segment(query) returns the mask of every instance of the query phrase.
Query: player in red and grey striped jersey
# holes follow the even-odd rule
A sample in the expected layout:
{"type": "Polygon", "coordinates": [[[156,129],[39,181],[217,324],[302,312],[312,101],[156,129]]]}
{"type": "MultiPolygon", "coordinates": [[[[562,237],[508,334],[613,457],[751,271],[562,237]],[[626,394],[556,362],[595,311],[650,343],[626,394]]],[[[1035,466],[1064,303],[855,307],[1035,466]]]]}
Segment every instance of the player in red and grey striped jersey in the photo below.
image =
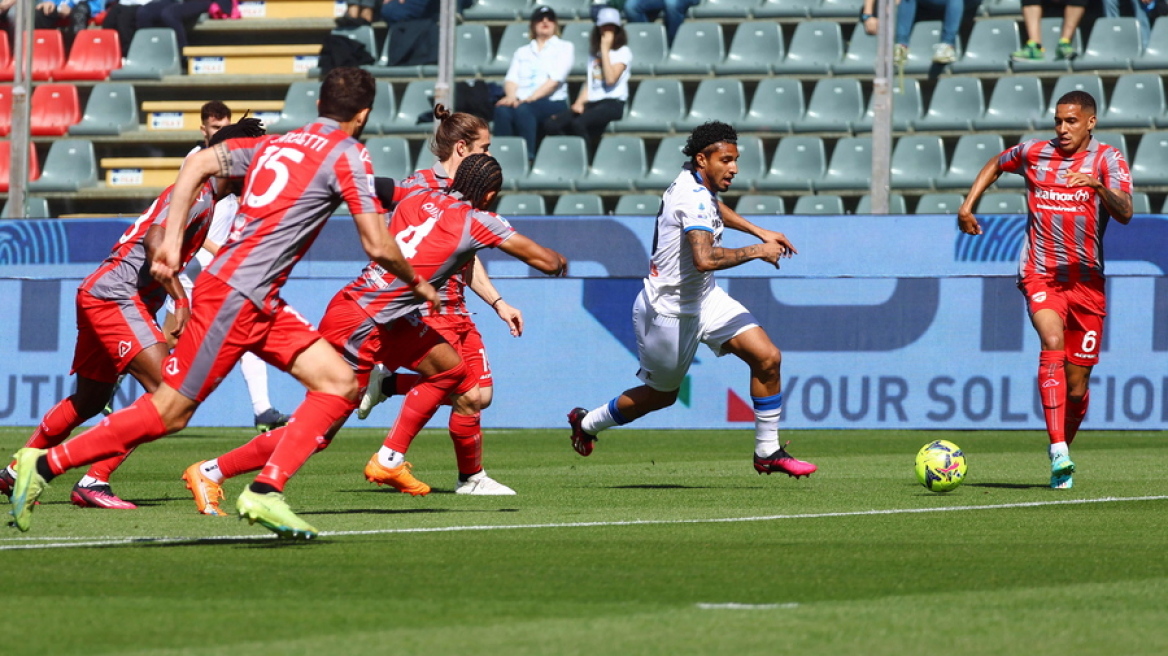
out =
{"type": "MultiPolygon", "coordinates": [[[[161,242],[170,216],[172,187],[167,188],[123,234],[106,259],[79,286],[76,298],[78,335],[72,370],[77,376],[76,392],[49,409],[25,446],[42,449],[60,444],[81,424],[101,412],[122,373],[134,376],[147,392],[153,392],[162,381],[162,362],[169,352],[166,337],[154,318],[169,293],[183,309],[172,331],[180,334],[191,313],[185,291],[180,285],[160,284],[150,275],[149,264],[155,250],[161,242]]],[[[108,481],[128,453],[94,463],[72,491],[70,500],[77,506],[113,509],[133,509],[137,506],[115,496],[108,481]]],[[[180,260],[188,263],[205,241],[215,200],[229,193],[227,180],[218,182],[219,194],[211,182],[204,184],[187,213],[182,236],[180,260]]],[[[257,133],[248,125],[228,125],[220,140],[257,133]]],[[[15,472],[0,469],[0,493],[10,494],[15,472]]]]}
{"type": "MultiPolygon", "coordinates": [[[[356,68],[336,68],[322,80],[318,120],[286,135],[228,141],[189,157],[175,182],[171,212],[185,212],[202,183],[212,176],[235,177],[246,174],[240,212],[232,237],[195,283],[199,301],[173,355],[165,361],[163,382],[159,388],[71,441],[47,451],[23,448],[17,455],[12,514],[19,529],[28,531],[35,501],[51,478],[71,468],[117,454],[181,429],[245,351],[250,351],[300,380],[309,391],[262,471],[236,502],[240,516],[259,523],[283,537],[313,538],[318,532],[291,511],[281,493],[287,481],[314,452],[327,444],[321,437],[355,408],[358,390],[353,372],[314,328],[278,295],[281,286],[339,203],[347,203],[369,258],[409,283],[410,291],[421,299],[438,303],[436,290],[414,272],[387,231],[381,207],[372,190],[372,169],[367,151],[356,138],[366,124],[376,89],[371,74],[356,68]]],[[[156,251],[150,271],[161,280],[171,282],[180,269],[177,228],[168,225],[165,240],[156,251]]]]}
{"type": "Polygon", "coordinates": [[[1019,287],[1027,299],[1029,315],[1041,342],[1038,383],[1050,443],[1051,487],[1061,489],[1072,488],[1075,466],[1069,456],[1069,444],[1073,441],[1089,406],[1089,375],[1098,358],[1106,309],[1102,239],[1110,217],[1125,225],[1132,219],[1132,184],[1129,167],[1118,149],[1101,143],[1090,134],[1096,123],[1096,102],[1090,94],[1074,90],[1058,99],[1054,118],[1056,138],[1049,141],[1035,139],[1022,142],[990,160],[979,173],[958,213],[959,228],[968,235],[983,234],[972,209],[983,193],[1004,171],[1024,175],[1028,192],[1028,216],[1026,236],[1019,261],[1019,287]]]}

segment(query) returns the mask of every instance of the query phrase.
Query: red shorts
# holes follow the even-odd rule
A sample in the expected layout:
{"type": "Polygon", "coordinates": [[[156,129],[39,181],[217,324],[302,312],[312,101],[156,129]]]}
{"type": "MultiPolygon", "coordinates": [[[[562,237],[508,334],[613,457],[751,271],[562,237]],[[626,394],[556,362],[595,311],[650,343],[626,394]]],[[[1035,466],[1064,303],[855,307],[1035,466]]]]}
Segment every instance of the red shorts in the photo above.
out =
{"type": "Polygon", "coordinates": [[[470,376],[479,387],[493,387],[493,380],[481,335],[473,321],[467,315],[429,315],[424,320],[442,335],[459,353],[468,370],[470,376]]]}
{"type": "Polygon", "coordinates": [[[384,326],[377,323],[355,302],[339,292],[331,300],[321,321],[320,331],[322,336],[337,350],[356,373],[359,385],[363,389],[367,386],[370,372],[375,363],[381,363],[391,371],[400,367],[415,370],[432,349],[446,342],[438,332],[428,326],[418,313],[412,313],[384,326]]]}
{"type": "Polygon", "coordinates": [[[148,308],[137,295],[130,299],[109,300],[99,299],[84,291],[78,291],[76,299],[76,316],[78,335],[71,372],[88,379],[105,383],[116,383],[118,377],[141,351],[158,343],[165,343],[165,338],[148,308]]]}
{"type": "Polygon", "coordinates": [[[1088,282],[1061,282],[1042,277],[1030,276],[1022,280],[1018,285],[1026,297],[1030,316],[1043,309],[1054,310],[1064,323],[1064,340],[1067,361],[1080,366],[1093,366],[1098,363],[1100,347],[1103,337],[1104,318],[1106,314],[1106,304],[1104,282],[1100,280],[1088,282]]]}
{"type": "Polygon", "coordinates": [[[196,282],[197,303],[193,303],[191,318],[170,357],[165,360],[163,368],[163,381],[187,398],[201,403],[230,372],[245,351],[249,351],[286,373],[296,358],[321,337],[311,323],[281,299],[277,299],[277,308],[273,314],[262,310],[243,294],[216,277],[203,272],[196,282]]]}

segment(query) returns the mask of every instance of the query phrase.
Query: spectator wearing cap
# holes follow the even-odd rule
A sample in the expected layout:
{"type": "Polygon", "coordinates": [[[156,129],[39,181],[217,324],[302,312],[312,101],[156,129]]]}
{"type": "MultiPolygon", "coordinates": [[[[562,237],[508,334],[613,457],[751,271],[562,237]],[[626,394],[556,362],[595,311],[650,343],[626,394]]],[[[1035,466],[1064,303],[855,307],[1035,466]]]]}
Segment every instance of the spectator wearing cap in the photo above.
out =
{"type": "Polygon", "coordinates": [[[530,23],[531,42],[517,49],[513,56],[504,81],[504,96],[496,104],[494,116],[494,136],[522,136],[527,143],[529,157],[534,159],[543,122],[553,114],[567,110],[567,79],[574,60],[574,48],[572,43],[559,38],[557,18],[554,10],[546,6],[539,6],[533,12],[530,23]]]}
{"type": "Polygon", "coordinates": [[[567,111],[560,112],[548,118],[543,126],[547,135],[578,135],[589,143],[590,152],[594,152],[608,123],[622,117],[629,94],[630,67],[633,55],[627,44],[627,36],[622,26],[619,10],[606,6],[597,12],[596,25],[590,36],[590,52],[586,84],[582,86],[576,100],[567,111]]]}
{"type": "Polygon", "coordinates": [[[649,22],[656,19],[657,15],[663,15],[663,20],[666,31],[668,42],[671,46],[678,30],[685,18],[689,7],[698,4],[700,0],[627,0],[624,7],[624,13],[629,22],[649,22]]]}

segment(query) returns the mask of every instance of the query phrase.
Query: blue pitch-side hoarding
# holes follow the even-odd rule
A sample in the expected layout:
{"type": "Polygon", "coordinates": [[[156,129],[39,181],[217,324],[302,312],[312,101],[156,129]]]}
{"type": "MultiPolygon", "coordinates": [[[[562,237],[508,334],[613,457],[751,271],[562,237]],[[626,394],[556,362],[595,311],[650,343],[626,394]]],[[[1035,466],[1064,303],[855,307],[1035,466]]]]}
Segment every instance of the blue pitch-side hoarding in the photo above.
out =
{"type": "MultiPolygon", "coordinates": [[[[785,427],[792,428],[1040,429],[1042,421],[1034,386],[1038,346],[1013,279],[1025,221],[1019,216],[983,216],[985,235],[975,238],[958,234],[953,216],[762,217],[759,224],[785,232],[801,253],[777,270],[759,261],[719,274],[720,284],[752,310],[784,353],[785,427]]],[[[502,322],[480,300],[471,301],[486,342],[496,383],[495,405],[483,416],[487,427],[564,427],[566,411],[575,406],[594,407],[637,382],[630,309],[646,267],[654,226],[651,217],[554,218],[514,219],[516,229],[565,254],[572,263],[570,279],[548,279],[497,251],[484,253],[489,271],[506,299],[524,311],[528,329],[521,339],[510,338],[502,322]]],[[[0,301],[8,318],[0,323],[0,425],[30,425],[71,388],[69,372],[75,335],[73,296],[76,285],[100,261],[130,220],[0,221],[0,301]]],[[[1110,311],[1086,425],[1095,429],[1164,429],[1168,423],[1168,216],[1137,216],[1129,226],[1111,224],[1106,238],[1110,311]]],[[[680,428],[749,427],[747,368],[732,357],[717,358],[702,348],[678,405],[640,420],[639,427],[680,428]]],[[[350,220],[332,220],[286,287],[285,298],[315,321],[337,289],[358,273],[364,261],[350,220]]],[[[234,373],[196,416],[193,426],[248,425],[252,414],[242,377],[234,373]]],[[[291,410],[304,395],[295,380],[272,370],[271,395],[280,409],[291,410]]],[[[369,420],[388,427],[398,406],[391,400],[369,420]]],[[[746,245],[751,238],[727,231],[727,246],[746,245]]],[[[140,392],[134,385],[116,403],[125,406],[140,392]]]]}

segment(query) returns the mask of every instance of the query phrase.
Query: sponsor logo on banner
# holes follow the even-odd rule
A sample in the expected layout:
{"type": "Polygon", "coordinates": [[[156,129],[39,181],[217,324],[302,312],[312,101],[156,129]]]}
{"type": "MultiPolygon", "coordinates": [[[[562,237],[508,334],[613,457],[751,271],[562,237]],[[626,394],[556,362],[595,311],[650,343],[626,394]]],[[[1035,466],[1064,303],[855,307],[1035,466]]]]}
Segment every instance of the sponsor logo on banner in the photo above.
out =
{"type": "Polygon", "coordinates": [[[144,177],[142,169],[114,169],[109,172],[109,182],[111,186],[139,186],[143,185],[144,177]]]}
{"type": "Polygon", "coordinates": [[[293,73],[307,73],[312,69],[317,67],[318,63],[318,55],[300,55],[294,57],[293,68],[293,73]]]}
{"type": "Polygon", "coordinates": [[[150,115],[150,122],[149,129],[154,130],[182,130],[184,125],[183,112],[157,112],[150,115]]]}
{"type": "Polygon", "coordinates": [[[196,57],[192,59],[191,68],[191,74],[223,74],[226,72],[225,57],[196,57]]]}
{"type": "Polygon", "coordinates": [[[240,13],[242,18],[259,18],[266,17],[266,2],[263,0],[245,0],[244,2],[240,2],[239,7],[240,13]]]}

